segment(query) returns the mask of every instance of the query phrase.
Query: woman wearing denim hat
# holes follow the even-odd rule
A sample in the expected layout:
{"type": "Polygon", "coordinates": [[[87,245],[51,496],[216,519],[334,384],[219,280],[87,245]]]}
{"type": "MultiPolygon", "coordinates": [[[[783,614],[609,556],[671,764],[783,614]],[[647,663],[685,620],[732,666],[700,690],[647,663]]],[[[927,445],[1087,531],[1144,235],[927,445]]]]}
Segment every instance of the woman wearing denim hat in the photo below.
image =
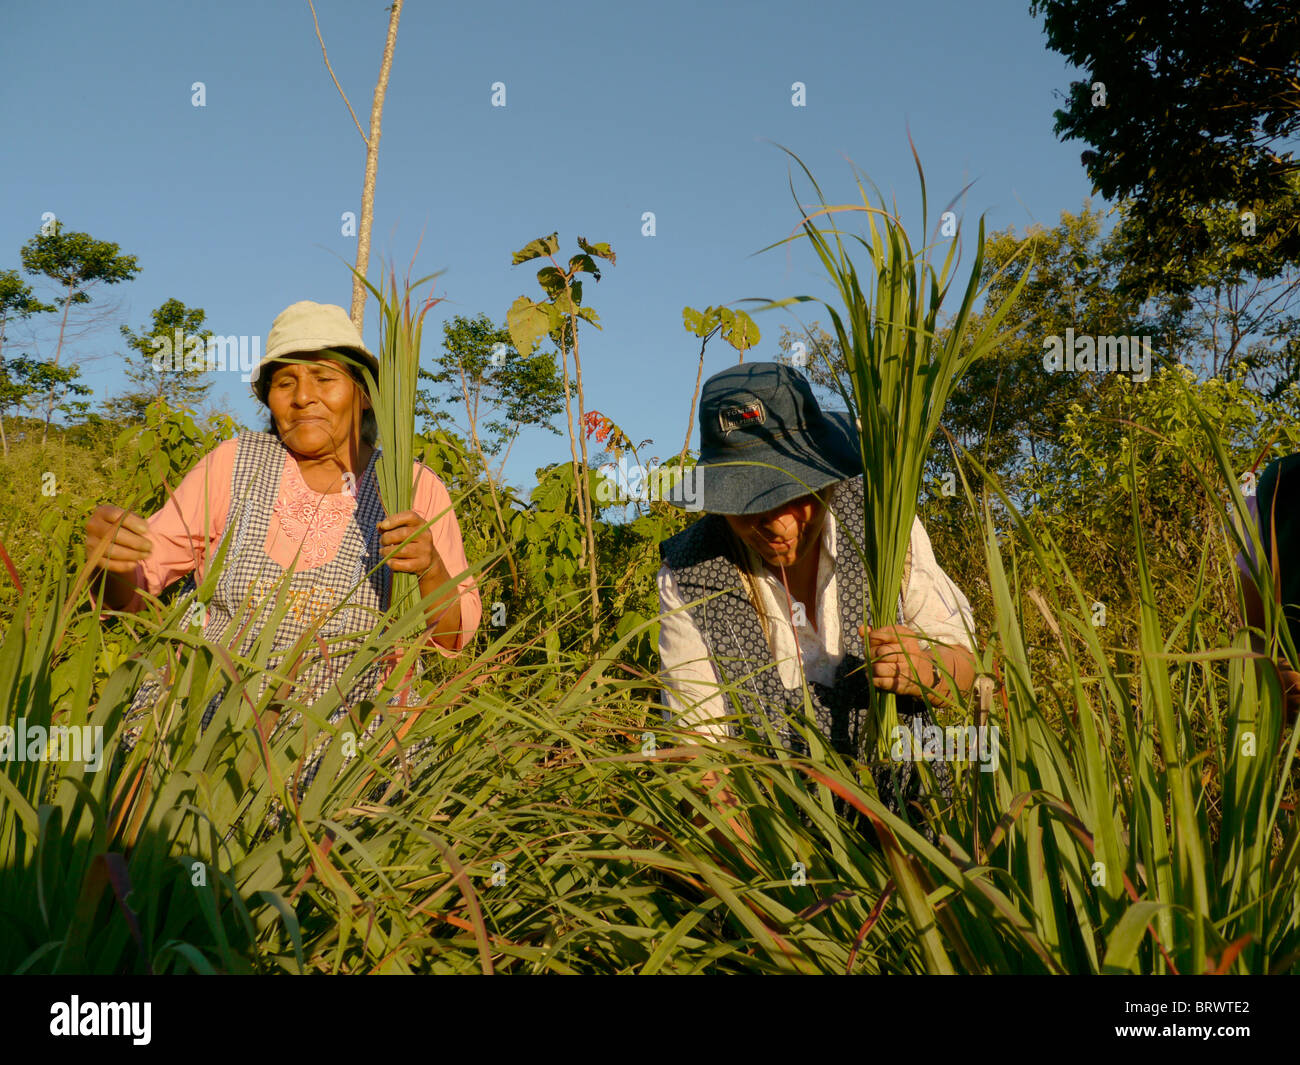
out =
{"type": "MultiPolygon", "coordinates": [[[[139,610],[142,590],[153,595],[191,573],[199,580],[223,539],[230,547],[210,602],[191,608],[207,639],[217,640],[254,617],[240,649],[248,649],[256,639],[284,574],[290,571],[289,610],[275,633],[275,651],[284,651],[311,629],[325,637],[369,631],[389,604],[392,571],[417,574],[422,595],[429,595],[469,568],[447,489],[428,467],[415,463],[413,509],[390,517],[384,514],[375,477],[377,427],[358,364],[365,363],[376,376],[379,365],[342,307],[303,301],[286,308],[274,321],[263,358],[252,376],[254,392],[270,411],[269,429],[222,443],[199,462],[158,512],[147,519],[110,505],[98,507],[87,522],[87,557],[102,547],[105,605],[122,610],[139,610]]],[[[455,592],[433,602],[428,610],[428,639],[445,653],[461,650],[481,619],[481,602],[472,576],[464,576],[455,592]]],[[[327,663],[314,655],[301,673],[294,701],[311,702],[344,674],[350,655],[333,652],[327,663]]],[[[376,663],[356,681],[347,697],[348,706],[372,695],[383,679],[386,663],[376,663]]],[[[151,679],[137,693],[131,712],[140,712],[161,692],[161,684],[151,679]]],[[[205,726],[221,698],[218,692],[204,713],[205,726]]]]}
{"type": "MultiPolygon", "coordinates": [[[[659,646],[669,705],[687,726],[703,734],[725,735],[733,708],[718,683],[738,684],[749,714],[768,716],[788,745],[796,745],[788,721],[803,710],[805,678],[819,728],[843,754],[862,759],[869,686],[939,704],[970,688],[975,678],[971,612],[966,598],[936,562],[920,520],[913,525],[900,601],[887,613],[869,602],[866,573],[857,546],[865,543],[860,454],[849,415],[821,410],[807,382],[795,369],[776,363],[749,363],[728,369],[705,382],[699,405],[701,445],[690,504],[707,515],[661,545],[659,646]],[[871,674],[863,668],[870,646],[871,674]]],[[[926,711],[920,700],[899,707],[900,723],[926,711]]]]}

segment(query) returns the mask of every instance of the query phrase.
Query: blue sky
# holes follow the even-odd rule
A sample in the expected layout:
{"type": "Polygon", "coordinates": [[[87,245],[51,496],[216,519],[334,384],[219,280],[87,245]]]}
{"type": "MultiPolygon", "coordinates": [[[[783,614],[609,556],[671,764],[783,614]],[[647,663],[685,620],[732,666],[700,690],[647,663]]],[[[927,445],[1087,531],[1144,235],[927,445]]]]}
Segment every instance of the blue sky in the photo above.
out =
{"type": "MultiPolygon", "coordinates": [[[[427,365],[446,316],[484,312],[501,322],[515,297],[538,294],[533,268],[510,266],[511,253],[533,238],[558,230],[566,254],[580,236],[613,244],[618,263],[584,293],[604,325],[582,340],[587,404],[614,419],[634,441],[654,438],[643,458],[681,449],[699,348],[682,328],[681,309],[755,298],[829,294],[807,251],[754,253],[788,235],[798,220],[781,143],[801,155],[834,203],[856,199],[847,155],[899,204],[908,227],[919,227],[919,197],[907,138],[909,129],[925,166],[933,213],[972,181],[959,212],[970,228],[982,212],[990,229],[1054,223],[1090,195],[1077,144],[1056,141],[1052,113],[1074,72],[1053,52],[1025,2],[778,2],[543,5],[501,0],[452,5],[407,0],[383,120],[371,270],[396,259],[401,273],[422,239],[415,277],[445,269],[425,332],[427,365]],[[491,106],[491,85],[506,84],[506,107],[491,106]],[[806,107],[791,106],[795,81],[806,85],[806,107]],[[655,214],[656,235],[641,235],[645,211],[655,214]]],[[[168,297],[206,310],[208,328],[222,335],[265,335],[276,313],[299,299],[349,304],[354,240],[341,234],[341,214],[359,210],[365,146],[324,66],[306,1],[6,4],[0,47],[4,165],[0,170],[0,269],[14,268],[45,213],[139,257],[135,281],[97,291],[92,309],[119,300],[118,314],[67,349],[101,399],[126,387],[120,323],[140,330],[168,297]],[[195,81],[205,83],[206,107],[190,103],[195,81]]],[[[368,116],[388,20],[384,4],[320,0],[316,6],[332,65],[364,126],[368,116]]],[[[516,484],[530,484],[535,466],[568,458],[567,441],[537,433],[517,443],[506,474],[516,484]]],[[[218,376],[211,393],[251,426],[263,427],[262,411],[237,373],[218,376]]],[[[782,311],[757,316],[764,338],[751,358],[774,358],[782,311]]],[[[12,332],[6,351],[54,352],[48,325],[34,342],[12,332]]],[[[706,376],[734,362],[735,352],[714,340],[705,361],[706,376]]],[[[367,314],[366,340],[377,344],[373,302],[367,314]]]]}

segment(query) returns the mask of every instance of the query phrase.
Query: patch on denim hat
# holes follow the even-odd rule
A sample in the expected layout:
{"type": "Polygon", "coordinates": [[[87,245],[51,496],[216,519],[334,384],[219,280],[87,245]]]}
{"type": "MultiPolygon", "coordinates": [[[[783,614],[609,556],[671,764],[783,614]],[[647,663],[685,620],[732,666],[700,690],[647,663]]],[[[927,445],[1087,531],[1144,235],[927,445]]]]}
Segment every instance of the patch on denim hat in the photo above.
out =
{"type": "Polygon", "coordinates": [[[761,425],[765,422],[765,411],[763,405],[759,400],[749,404],[738,406],[723,407],[719,411],[719,423],[720,431],[725,435],[736,429],[761,425]]]}

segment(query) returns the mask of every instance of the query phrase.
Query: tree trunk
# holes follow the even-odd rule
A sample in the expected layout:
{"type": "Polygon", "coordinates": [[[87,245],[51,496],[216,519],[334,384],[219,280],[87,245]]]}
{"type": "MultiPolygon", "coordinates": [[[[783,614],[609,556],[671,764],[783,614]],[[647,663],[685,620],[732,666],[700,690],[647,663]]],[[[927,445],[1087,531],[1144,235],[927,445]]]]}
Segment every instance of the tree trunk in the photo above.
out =
{"type": "Polygon", "coordinates": [[[387,37],[378,81],[373,98],[367,141],[367,152],[355,268],[360,277],[354,275],[350,316],[358,331],[362,332],[367,292],[361,279],[368,274],[371,232],[373,217],[382,112],[391,69],[403,0],[393,0],[387,37]]]}
{"type": "MultiPolygon", "coordinates": [[[[592,644],[598,643],[600,628],[597,559],[594,535],[594,514],[588,479],[589,464],[585,418],[585,399],[582,383],[577,322],[577,315],[570,311],[570,322],[575,368],[575,377],[579,408],[579,437],[582,459],[581,474],[578,485],[581,512],[586,535],[592,618],[592,644]]],[[[566,292],[570,289],[566,281],[566,292]]]]}
{"type": "MultiPolygon", "coordinates": [[[[496,492],[493,474],[481,444],[477,429],[477,398],[471,407],[468,385],[462,361],[459,368],[472,445],[486,477],[498,529],[502,537],[502,543],[509,545],[509,531],[505,523],[496,492]]],[[[510,570],[513,590],[517,596],[520,592],[520,581],[512,550],[507,550],[506,559],[510,570]]]]}
{"type": "MultiPolygon", "coordinates": [[[[60,327],[59,337],[54,358],[54,366],[58,367],[65,335],[67,320],[73,294],[73,284],[69,283],[67,292],[65,296],[64,311],[60,327]]],[[[52,418],[52,413],[57,385],[52,383],[47,402],[47,411],[41,438],[41,446],[44,447],[47,439],[49,425],[52,418]]]]}
{"type": "MultiPolygon", "coordinates": [[[[579,461],[578,439],[581,435],[584,456],[585,454],[585,426],[580,422],[575,436],[572,407],[572,394],[568,364],[568,355],[570,343],[576,344],[572,323],[562,323],[559,330],[565,400],[566,420],[569,432],[574,488],[577,497],[579,516],[586,530],[587,522],[583,484],[585,466],[579,461]]],[[[595,598],[593,594],[593,644],[597,637],[598,629],[598,617],[595,598]]],[[[590,561],[589,546],[584,536],[584,552],[590,561]]]]}

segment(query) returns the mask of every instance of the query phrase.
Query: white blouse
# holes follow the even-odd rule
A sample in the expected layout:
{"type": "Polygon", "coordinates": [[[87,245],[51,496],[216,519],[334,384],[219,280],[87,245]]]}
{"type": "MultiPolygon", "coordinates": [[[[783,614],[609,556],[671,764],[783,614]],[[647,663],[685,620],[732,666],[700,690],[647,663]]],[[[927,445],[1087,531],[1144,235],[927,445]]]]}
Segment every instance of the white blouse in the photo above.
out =
{"type": "MultiPolygon", "coordinates": [[[[835,573],[837,538],[835,518],[828,510],[820,544],[815,613],[790,598],[780,578],[762,565],[755,581],[769,624],[769,643],[783,686],[802,689],[804,680],[830,685],[846,652],[841,629],[835,573]]],[[[682,725],[720,738],[728,733],[721,719],[734,712],[728,700],[717,690],[720,679],[703,638],[691,617],[672,571],[664,564],[657,574],[660,601],[660,632],[658,646],[667,703],[682,725]]],[[[940,643],[974,650],[973,616],[967,599],[936,562],[929,539],[919,519],[914,520],[911,536],[911,569],[903,599],[903,624],[921,633],[923,646],[940,643]]],[[[896,609],[891,609],[886,617],[877,618],[877,624],[896,624],[896,609]]]]}

